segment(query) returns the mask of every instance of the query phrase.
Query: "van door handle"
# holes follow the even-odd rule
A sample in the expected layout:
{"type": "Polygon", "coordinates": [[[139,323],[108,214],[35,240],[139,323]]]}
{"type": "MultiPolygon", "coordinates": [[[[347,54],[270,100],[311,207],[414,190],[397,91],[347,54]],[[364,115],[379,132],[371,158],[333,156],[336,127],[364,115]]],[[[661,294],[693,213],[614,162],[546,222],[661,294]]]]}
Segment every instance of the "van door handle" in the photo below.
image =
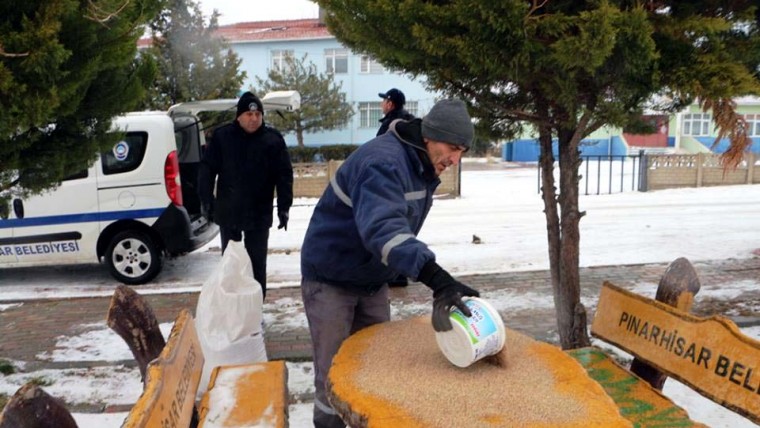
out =
{"type": "Polygon", "coordinates": [[[20,219],[24,218],[24,211],[23,202],[22,200],[17,198],[13,200],[13,206],[14,212],[17,218],[20,219]]]}

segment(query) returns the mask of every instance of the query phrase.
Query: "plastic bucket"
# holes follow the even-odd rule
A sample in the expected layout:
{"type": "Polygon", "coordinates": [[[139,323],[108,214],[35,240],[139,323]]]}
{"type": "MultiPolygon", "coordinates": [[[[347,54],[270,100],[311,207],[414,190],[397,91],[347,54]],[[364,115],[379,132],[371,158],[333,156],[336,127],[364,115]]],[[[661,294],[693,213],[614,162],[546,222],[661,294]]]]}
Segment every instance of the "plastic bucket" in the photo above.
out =
{"type": "Polygon", "coordinates": [[[467,367],[484,357],[498,353],[504,347],[506,336],[504,324],[498,312],[486,301],[479,298],[472,297],[463,299],[466,306],[470,309],[472,316],[467,318],[457,307],[452,310],[450,317],[453,329],[445,332],[436,332],[436,341],[442,352],[451,363],[459,367],[467,367]]]}

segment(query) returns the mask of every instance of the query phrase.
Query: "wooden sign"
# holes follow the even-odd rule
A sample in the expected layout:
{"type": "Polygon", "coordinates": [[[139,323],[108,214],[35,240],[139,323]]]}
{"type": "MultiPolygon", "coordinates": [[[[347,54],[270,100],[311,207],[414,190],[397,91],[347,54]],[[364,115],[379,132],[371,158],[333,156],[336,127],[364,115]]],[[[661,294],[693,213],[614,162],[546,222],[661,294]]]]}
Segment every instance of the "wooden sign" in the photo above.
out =
{"type": "Polygon", "coordinates": [[[126,428],[163,428],[188,427],[192,416],[194,403],[204,361],[193,318],[187,310],[183,310],[175,322],[168,342],[158,358],[152,362],[148,367],[145,389],[122,426],[126,428]]]}
{"type": "Polygon", "coordinates": [[[605,281],[602,288],[592,328],[592,334],[631,353],[686,384],[716,402],[760,424],[760,342],[743,335],[733,322],[723,317],[717,316],[703,318],[692,315],[651,299],[629,292],[605,281]]]}

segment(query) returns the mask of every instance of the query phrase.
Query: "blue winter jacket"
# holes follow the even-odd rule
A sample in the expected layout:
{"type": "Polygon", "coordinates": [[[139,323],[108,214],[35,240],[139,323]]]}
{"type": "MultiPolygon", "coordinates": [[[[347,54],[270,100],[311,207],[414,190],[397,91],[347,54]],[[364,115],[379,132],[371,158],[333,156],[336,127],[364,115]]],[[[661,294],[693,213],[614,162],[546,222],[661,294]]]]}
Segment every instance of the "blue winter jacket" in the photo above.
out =
{"type": "Polygon", "coordinates": [[[432,205],[432,196],[440,182],[425,153],[421,157],[419,151],[424,151],[420,129],[420,119],[411,122],[395,121],[388,132],[364,144],[348,157],[332,178],[315,208],[302,246],[301,269],[304,278],[343,287],[362,294],[372,294],[400,273],[408,277],[417,278],[423,266],[435,257],[427,245],[416,238],[432,205]]]}

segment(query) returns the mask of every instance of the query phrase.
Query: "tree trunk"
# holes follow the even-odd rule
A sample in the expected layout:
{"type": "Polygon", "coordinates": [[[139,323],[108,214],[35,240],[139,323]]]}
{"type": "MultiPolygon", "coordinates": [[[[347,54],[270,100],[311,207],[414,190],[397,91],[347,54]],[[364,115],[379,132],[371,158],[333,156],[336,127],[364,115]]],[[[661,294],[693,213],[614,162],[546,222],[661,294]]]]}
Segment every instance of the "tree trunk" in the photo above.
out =
{"type": "Polygon", "coordinates": [[[152,309],[144,298],[127,286],[119,285],[115,291],[110,304],[107,319],[107,325],[123,338],[132,352],[138,364],[143,382],[148,363],[159,356],[166,343],[164,338],[159,328],[158,322],[152,309]]]}
{"type": "MultiPolygon", "coordinates": [[[[655,299],[685,312],[690,311],[694,298],[700,288],[700,282],[693,266],[686,258],[678,258],[668,266],[659,283],[655,299]]],[[[633,359],[630,368],[631,372],[639,376],[646,381],[654,388],[661,391],[667,378],[665,374],[639,359],[633,359]]]]}
{"type": "Polygon", "coordinates": [[[296,134],[298,147],[304,147],[303,133],[304,133],[303,127],[299,124],[301,123],[296,123],[296,134]]]}
{"type": "Polygon", "coordinates": [[[554,177],[554,158],[552,148],[552,137],[551,130],[547,127],[543,127],[539,129],[539,140],[541,153],[539,161],[540,165],[542,185],[541,190],[544,203],[544,211],[546,219],[549,263],[551,283],[555,302],[559,300],[560,278],[559,260],[560,250],[560,232],[559,215],[557,210],[556,193],[556,187],[554,177]]]}
{"type": "Polygon", "coordinates": [[[77,428],[77,424],[61,400],[51,396],[36,384],[29,382],[20,388],[9,401],[0,415],[0,428],[77,428]]]}
{"type": "Polygon", "coordinates": [[[559,132],[560,189],[559,202],[561,214],[560,233],[561,237],[560,248],[560,265],[559,269],[560,285],[555,298],[560,344],[563,349],[573,349],[590,345],[586,322],[586,311],[580,300],[579,249],[580,236],[579,227],[580,218],[584,215],[579,211],[578,194],[578,185],[579,181],[578,170],[581,162],[578,148],[579,138],[569,132],[559,132]]]}

